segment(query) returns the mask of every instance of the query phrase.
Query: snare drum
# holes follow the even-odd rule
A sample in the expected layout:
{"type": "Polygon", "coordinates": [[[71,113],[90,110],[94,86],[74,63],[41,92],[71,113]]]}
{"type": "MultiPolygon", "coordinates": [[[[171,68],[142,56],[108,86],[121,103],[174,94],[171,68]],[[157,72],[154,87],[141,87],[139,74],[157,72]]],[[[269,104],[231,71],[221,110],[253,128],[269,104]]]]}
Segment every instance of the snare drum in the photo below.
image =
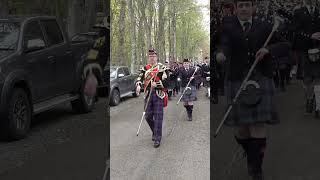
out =
{"type": "Polygon", "coordinates": [[[310,61],[313,62],[317,62],[319,60],[320,56],[320,50],[316,48],[314,49],[309,49],[308,52],[308,56],[310,61]]]}

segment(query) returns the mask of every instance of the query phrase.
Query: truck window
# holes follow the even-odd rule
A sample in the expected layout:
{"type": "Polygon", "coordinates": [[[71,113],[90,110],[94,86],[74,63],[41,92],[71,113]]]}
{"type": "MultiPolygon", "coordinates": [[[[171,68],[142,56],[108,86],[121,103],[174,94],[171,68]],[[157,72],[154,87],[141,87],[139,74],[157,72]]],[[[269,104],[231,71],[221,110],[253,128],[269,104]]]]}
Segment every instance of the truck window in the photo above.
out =
{"type": "Polygon", "coordinates": [[[41,20],[41,22],[44,28],[44,30],[47,36],[49,46],[60,44],[64,42],[63,35],[59,26],[56,21],[57,20],[41,20]]]}
{"type": "Polygon", "coordinates": [[[25,48],[41,48],[45,47],[45,43],[43,35],[39,24],[38,21],[33,21],[31,22],[30,22],[26,25],[24,33],[24,37],[23,44],[25,48]]]}
{"type": "Polygon", "coordinates": [[[123,68],[124,74],[125,76],[129,76],[130,74],[130,73],[128,68],[123,68]]]}
{"type": "Polygon", "coordinates": [[[123,70],[123,68],[119,68],[117,74],[119,77],[119,74],[125,74],[123,70]]]}

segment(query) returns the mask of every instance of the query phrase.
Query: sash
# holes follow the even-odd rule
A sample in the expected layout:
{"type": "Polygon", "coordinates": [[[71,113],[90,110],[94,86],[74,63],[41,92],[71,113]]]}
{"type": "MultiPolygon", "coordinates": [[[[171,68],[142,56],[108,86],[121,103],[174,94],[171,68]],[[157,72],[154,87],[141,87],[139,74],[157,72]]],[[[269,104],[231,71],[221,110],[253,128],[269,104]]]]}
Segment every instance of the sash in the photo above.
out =
{"type": "Polygon", "coordinates": [[[153,67],[154,66],[148,65],[146,67],[147,71],[145,72],[144,83],[144,92],[148,92],[146,90],[152,80],[155,82],[159,81],[160,79],[161,78],[157,77],[157,75],[159,71],[159,67],[158,65],[153,67]]]}

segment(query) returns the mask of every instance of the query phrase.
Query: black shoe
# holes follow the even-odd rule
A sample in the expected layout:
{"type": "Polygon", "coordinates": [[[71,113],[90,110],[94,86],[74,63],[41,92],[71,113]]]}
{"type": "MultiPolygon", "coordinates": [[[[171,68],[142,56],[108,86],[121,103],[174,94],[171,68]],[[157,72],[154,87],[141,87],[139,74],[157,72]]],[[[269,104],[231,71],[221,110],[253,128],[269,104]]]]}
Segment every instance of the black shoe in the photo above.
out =
{"type": "Polygon", "coordinates": [[[308,113],[312,113],[313,109],[313,100],[312,99],[308,99],[306,102],[306,112],[308,113]]]}
{"type": "Polygon", "coordinates": [[[155,141],[154,146],[154,148],[158,148],[160,146],[160,142],[159,141],[155,141]]]}
{"type": "Polygon", "coordinates": [[[252,178],[252,180],[264,180],[264,177],[262,173],[260,174],[255,174],[251,176],[252,178]]]}
{"type": "Polygon", "coordinates": [[[217,95],[213,95],[212,97],[213,101],[213,104],[218,104],[219,102],[218,96],[217,95]]]}

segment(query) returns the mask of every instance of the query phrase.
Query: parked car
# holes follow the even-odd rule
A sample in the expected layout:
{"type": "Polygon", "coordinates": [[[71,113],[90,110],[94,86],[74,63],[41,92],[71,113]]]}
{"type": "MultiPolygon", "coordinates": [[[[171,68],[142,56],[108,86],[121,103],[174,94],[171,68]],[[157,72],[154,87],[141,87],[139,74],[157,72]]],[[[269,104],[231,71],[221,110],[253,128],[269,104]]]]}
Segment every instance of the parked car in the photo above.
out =
{"type": "Polygon", "coordinates": [[[124,66],[111,66],[110,69],[110,96],[110,105],[115,106],[119,104],[121,99],[122,98],[126,96],[132,95],[135,97],[139,96],[140,92],[138,95],[135,91],[135,83],[138,76],[137,74],[131,74],[128,67],[124,66]]]}
{"type": "Polygon", "coordinates": [[[105,97],[109,94],[108,90],[109,92],[110,82],[109,77],[108,77],[110,73],[109,73],[110,71],[108,66],[105,66],[105,67],[102,73],[102,80],[98,87],[98,92],[99,96],[105,97]]]}
{"type": "MultiPolygon", "coordinates": [[[[85,95],[84,90],[86,75],[83,71],[87,62],[85,56],[86,50],[90,48],[88,45],[82,44],[73,45],[55,17],[43,16],[34,16],[32,17],[14,17],[6,19],[0,19],[0,121],[0,131],[1,135],[8,139],[17,140],[25,137],[28,133],[33,115],[50,109],[62,103],[70,102],[74,110],[81,113],[86,113],[92,111],[95,104],[94,97],[89,97],[85,95]]],[[[95,75],[101,83],[101,76],[95,75]]]]}

